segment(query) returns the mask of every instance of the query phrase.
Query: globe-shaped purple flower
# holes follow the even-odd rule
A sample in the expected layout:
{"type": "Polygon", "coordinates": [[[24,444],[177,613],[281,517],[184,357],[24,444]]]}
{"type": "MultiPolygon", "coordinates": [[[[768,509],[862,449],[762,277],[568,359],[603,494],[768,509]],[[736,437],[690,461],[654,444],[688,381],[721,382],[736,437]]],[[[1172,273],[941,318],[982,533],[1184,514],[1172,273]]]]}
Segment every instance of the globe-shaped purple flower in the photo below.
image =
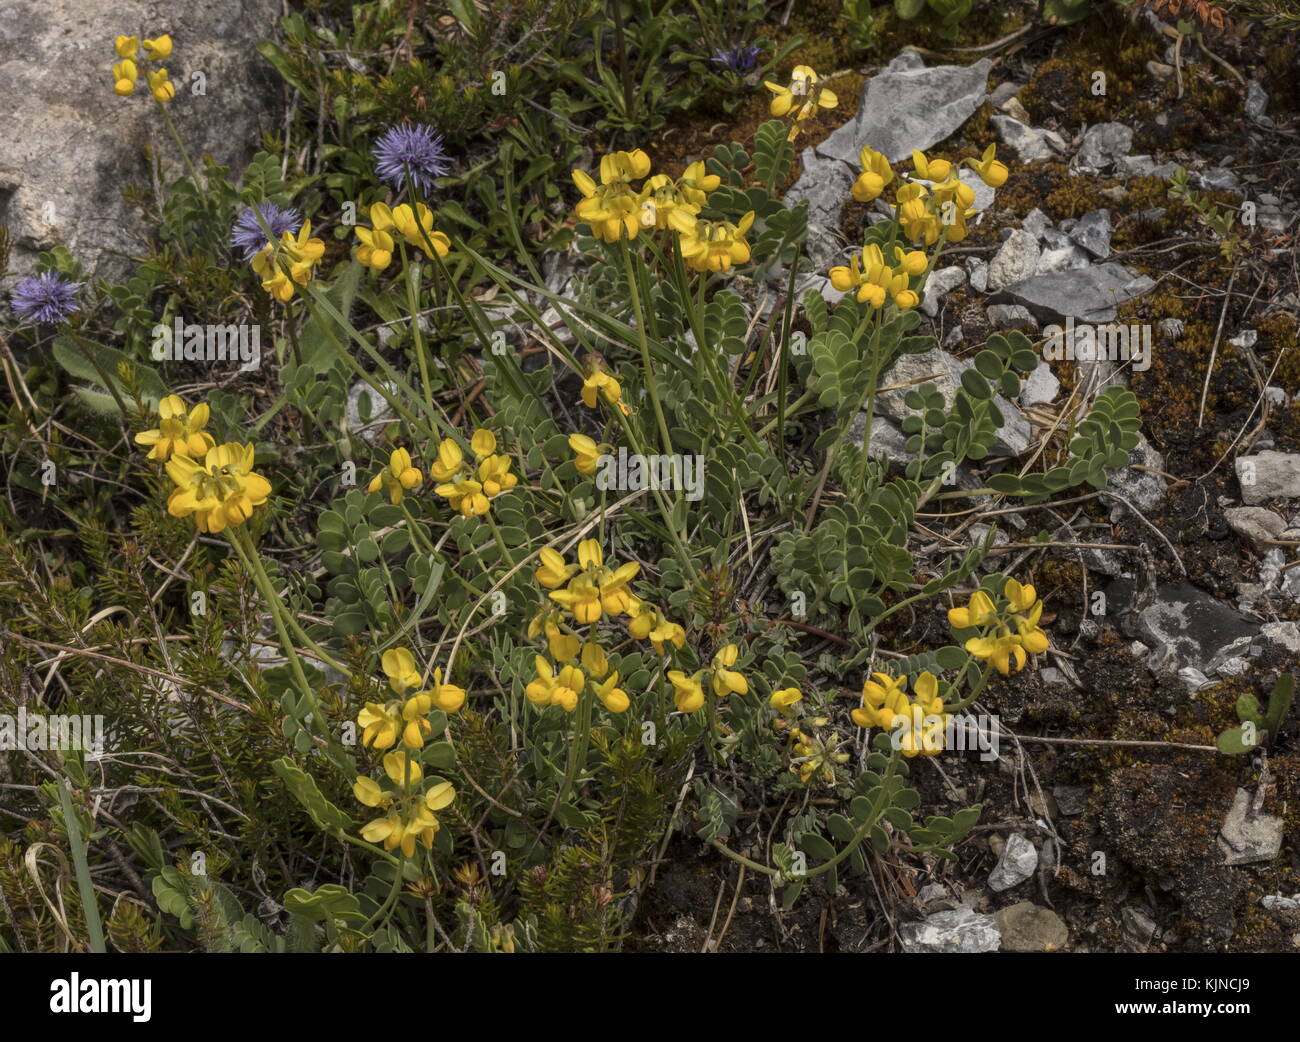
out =
{"type": "Polygon", "coordinates": [[[389,128],[378,140],[373,150],[376,161],[376,171],[381,180],[394,189],[411,189],[422,195],[427,195],[433,186],[434,179],[447,173],[452,166],[444,147],[442,136],[426,125],[401,124],[389,128]]]}
{"type": "MultiPolygon", "coordinates": [[[[253,208],[244,206],[232,227],[230,241],[232,246],[243,251],[243,260],[250,261],[268,244],[268,237],[253,208]]],[[[295,208],[283,208],[268,200],[257,204],[257,209],[277,241],[285,231],[296,234],[302,223],[302,214],[295,208]]]]}
{"type": "Polygon", "coordinates": [[[59,324],[81,308],[75,296],[84,283],[72,282],[57,272],[48,271],[37,275],[24,278],[16,285],[11,298],[11,306],[14,313],[24,321],[35,324],[59,324]]]}

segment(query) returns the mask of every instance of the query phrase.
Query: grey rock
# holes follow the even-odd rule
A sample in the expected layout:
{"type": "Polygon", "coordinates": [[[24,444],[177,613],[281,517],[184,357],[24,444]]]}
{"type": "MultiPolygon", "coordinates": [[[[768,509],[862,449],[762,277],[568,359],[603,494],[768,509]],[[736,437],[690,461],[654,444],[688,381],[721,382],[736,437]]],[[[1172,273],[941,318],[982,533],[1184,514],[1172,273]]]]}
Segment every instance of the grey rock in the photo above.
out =
{"type": "Polygon", "coordinates": [[[1186,666],[1208,673],[1215,660],[1232,656],[1244,640],[1247,644],[1258,636],[1260,627],[1223,602],[1188,583],[1166,583],[1157,585],[1153,601],[1132,611],[1133,580],[1120,577],[1105,587],[1111,611],[1119,613],[1122,627],[1129,637],[1141,640],[1152,649],[1146,663],[1153,670],[1166,668],[1175,673],[1186,666]]]}
{"type": "Polygon", "coordinates": [[[1258,810],[1250,792],[1239,787],[1219,833],[1219,847],[1227,865],[1240,865],[1271,861],[1280,852],[1283,835],[1283,820],[1280,816],[1267,815],[1258,810]]]}
{"type": "Polygon", "coordinates": [[[949,329],[947,333],[942,340],[941,345],[945,350],[950,350],[963,344],[965,339],[965,333],[962,326],[958,324],[949,329]]]}
{"type": "Polygon", "coordinates": [[[1148,276],[1134,276],[1118,263],[1103,263],[1084,268],[1033,276],[1000,290],[999,296],[1026,305],[1040,320],[1047,321],[1073,317],[1078,321],[1096,324],[1113,322],[1117,316],[1117,305],[1148,293],[1155,283],[1148,276]]]}
{"type": "Polygon", "coordinates": [[[1274,512],[1261,507],[1241,507],[1224,510],[1225,520],[1231,528],[1239,534],[1258,543],[1264,543],[1268,540],[1277,540],[1286,527],[1286,521],[1274,512]]]}
{"type": "Polygon", "coordinates": [[[1044,275],[1058,272],[1088,268],[1092,261],[1088,254],[1065,235],[1053,229],[1048,229],[1044,235],[1045,244],[1040,254],[1034,275],[1044,275]]]}
{"type": "Polygon", "coordinates": [[[914,149],[925,150],[953,134],[976,110],[986,97],[986,85],[992,62],[986,58],[967,66],[948,65],[925,68],[914,51],[907,51],[865,84],[856,117],[824,140],[818,151],[856,168],[861,147],[867,145],[894,161],[908,157],[914,149]]]}
{"type": "Polygon", "coordinates": [[[1293,621],[1284,621],[1264,624],[1261,628],[1260,634],[1261,638],[1282,648],[1294,655],[1300,656],[1300,625],[1293,621]]]}
{"type": "MultiPolygon", "coordinates": [[[[952,409],[962,371],[971,367],[972,363],[960,360],[938,348],[923,353],[902,355],[881,380],[881,386],[902,385],[880,393],[877,398],[876,407],[879,414],[899,424],[912,412],[904,402],[907,391],[930,381],[945,397],[945,409],[952,409]]],[[[1004,418],[1004,425],[999,429],[992,450],[996,455],[1020,455],[1028,449],[1031,439],[1030,425],[1018,407],[999,394],[994,399],[1004,418]]]]}
{"type": "Polygon", "coordinates": [[[1142,910],[1133,906],[1125,906],[1121,912],[1121,925],[1125,936],[1126,946],[1132,951],[1138,953],[1146,952],[1156,932],[1156,923],[1142,910]]]}
{"type": "Polygon", "coordinates": [[[1001,330],[1017,329],[1027,333],[1036,333],[1039,327],[1037,322],[1029,311],[1021,305],[991,305],[985,310],[990,323],[994,329],[1001,330]]]}
{"type": "Polygon", "coordinates": [[[996,86],[989,94],[989,101],[996,107],[1000,108],[1010,99],[1017,95],[1024,85],[1009,81],[1004,81],[996,86]]]}
{"type": "Polygon", "coordinates": [[[921,308],[926,315],[933,318],[938,314],[939,306],[948,293],[965,283],[967,275],[964,269],[957,266],[949,266],[932,271],[926,282],[921,308]]]}
{"type": "Polygon", "coordinates": [[[1146,64],[1147,71],[1153,76],[1162,80],[1168,80],[1176,74],[1176,67],[1152,60],[1149,60],[1146,64]]]}
{"type": "Polygon", "coordinates": [[[1021,163],[1028,163],[1035,160],[1051,158],[1055,153],[1043,131],[1027,125],[1020,120],[1009,115],[994,115],[989,118],[1001,142],[1013,149],[1021,163]]]}
{"type": "Polygon", "coordinates": [[[1240,186],[1240,182],[1235,173],[1230,170],[1219,167],[1215,167],[1204,170],[1191,172],[1190,179],[1194,186],[1209,191],[1236,191],[1240,186]]]}
{"type": "Polygon", "coordinates": [[[1300,893],[1290,897],[1279,894],[1265,895],[1260,898],[1260,905],[1267,910],[1277,912],[1291,913],[1300,912],[1300,893]]]}
{"type": "Polygon", "coordinates": [[[1185,328],[1185,322],[1177,318],[1167,318],[1161,320],[1158,324],[1158,329],[1163,336],[1171,340],[1176,340],[1183,335],[1185,328]]]}
{"type": "Polygon", "coordinates": [[[784,200],[788,207],[807,199],[809,232],[808,239],[810,258],[819,269],[827,269],[839,253],[841,215],[856,176],[856,154],[851,167],[838,159],[825,157],[816,150],[810,148],[801,153],[802,171],[796,182],[786,193],[784,200]]]}
{"type": "Polygon", "coordinates": [[[1019,833],[1012,833],[1007,839],[999,860],[989,876],[988,882],[991,889],[1000,892],[1010,889],[1031,878],[1038,864],[1038,852],[1031,841],[1019,833]]]}
{"type": "MultiPolygon", "coordinates": [[[[905,446],[907,437],[897,425],[883,416],[873,416],[870,456],[880,458],[899,469],[915,459],[915,454],[908,452],[905,446]]],[[[861,451],[865,429],[866,410],[862,410],[855,416],[845,434],[846,440],[861,451]]]]}
{"type": "Polygon", "coordinates": [[[1069,941],[1069,933],[1065,923],[1053,910],[1023,901],[1002,909],[995,914],[995,920],[1002,939],[1001,950],[1013,952],[1053,952],[1065,949],[1069,941]]]}
{"type": "Polygon", "coordinates": [[[1060,389],[1060,383],[1049,363],[1042,361],[1023,381],[1019,401],[1023,407],[1049,403],[1055,399],[1060,389]]]}
{"type": "Polygon", "coordinates": [[[1132,145],[1133,129],[1123,123],[1100,123],[1089,127],[1085,133],[1080,147],[1071,164],[1071,171],[1075,173],[1097,173],[1110,167],[1120,158],[1128,155],[1132,145]]]}
{"type": "Polygon", "coordinates": [[[1300,454],[1290,454],[1273,451],[1265,451],[1251,456],[1237,457],[1235,464],[1244,502],[1249,505],[1256,505],[1273,498],[1300,498],[1300,454]]]}
{"type": "Polygon", "coordinates": [[[1040,251],[1037,239],[1033,234],[1022,229],[1013,229],[990,263],[988,274],[988,286],[990,290],[997,291],[1024,281],[1032,277],[1037,267],[1040,251]]]}
{"type": "Polygon", "coordinates": [[[988,282],[988,264],[980,258],[971,257],[966,260],[971,288],[977,292],[982,293],[987,292],[988,282]]]}
{"type": "Polygon", "coordinates": [[[1069,233],[1071,240],[1098,259],[1104,259],[1110,255],[1112,228],[1109,211],[1101,208],[1084,215],[1069,233]]]}
{"type": "Polygon", "coordinates": [[[1000,936],[994,917],[976,912],[965,905],[953,910],[937,912],[918,922],[902,923],[898,929],[903,951],[911,953],[926,952],[979,953],[998,951],[1000,936]]]}
{"type": "Polygon", "coordinates": [[[1022,219],[1021,227],[1032,234],[1037,238],[1041,239],[1046,231],[1051,227],[1051,221],[1040,209],[1035,208],[1022,219]]]}
{"type": "Polygon", "coordinates": [[[59,245],[67,247],[87,272],[111,278],[123,275],[133,268],[128,258],[147,252],[137,212],[123,200],[123,188],[134,181],[148,186],[152,174],[143,152],[152,141],[169,177],[182,172],[180,160],[146,87],[144,67],[135,94],[122,98],[111,90],[114,32],[135,33],[140,26],[155,35],[168,31],[176,43],[173,55],[164,63],[177,92],[167,109],[196,164],[205,153],[239,174],[272,124],[271,99],[279,97],[278,81],[254,50],[259,40],[274,35],[282,9],[279,0],[163,6],[141,0],[8,0],[0,34],[0,92],[9,100],[0,147],[0,214],[12,235],[11,272],[25,275],[34,267],[38,254],[59,245]],[[195,73],[203,73],[205,94],[194,95],[195,73]]]}
{"type": "MultiPolygon", "coordinates": [[[[346,406],[346,422],[348,429],[368,444],[377,445],[383,438],[383,427],[396,419],[396,415],[389,403],[363,381],[358,379],[350,386],[346,406]],[[363,419],[363,408],[367,418],[363,419]]],[[[395,385],[387,382],[386,391],[395,398],[399,397],[395,385]]]]}
{"type": "MultiPolygon", "coordinates": [[[[1162,474],[1154,472],[1165,469],[1163,458],[1140,432],[1138,442],[1130,452],[1128,467],[1111,472],[1108,486],[1111,491],[1126,498],[1137,509],[1144,512],[1154,509],[1164,498],[1169,483],[1162,474]],[[1134,469],[1135,465],[1151,469],[1140,470],[1134,469]]],[[[1124,503],[1114,502],[1111,511],[1111,522],[1118,521],[1128,511],[1124,503]]]]}
{"type": "Polygon", "coordinates": [[[1064,786],[1053,786],[1052,794],[1062,815],[1069,817],[1082,815],[1086,810],[1091,791],[1089,786],[1064,786]]]}
{"type": "Polygon", "coordinates": [[[1121,173],[1129,177],[1149,177],[1168,178],[1177,170],[1178,164],[1174,162],[1158,163],[1149,155],[1137,155],[1135,156],[1123,156],[1116,161],[1116,169],[1121,173]]]}
{"type": "Polygon", "coordinates": [[[1266,113],[1269,101],[1269,95],[1257,80],[1252,79],[1248,85],[1247,94],[1244,106],[1244,112],[1247,118],[1261,127],[1270,128],[1275,127],[1275,122],[1266,113]]]}

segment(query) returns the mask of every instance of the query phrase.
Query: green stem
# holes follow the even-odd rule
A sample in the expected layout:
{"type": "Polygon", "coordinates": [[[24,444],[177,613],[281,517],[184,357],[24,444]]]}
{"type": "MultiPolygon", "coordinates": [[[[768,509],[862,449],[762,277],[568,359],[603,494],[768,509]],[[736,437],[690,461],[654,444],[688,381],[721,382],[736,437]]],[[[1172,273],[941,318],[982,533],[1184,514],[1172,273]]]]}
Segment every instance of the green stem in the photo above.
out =
{"type": "Polygon", "coordinates": [[[59,776],[57,784],[71,856],[74,864],[79,896],[88,933],[91,951],[101,954],[107,953],[100,915],[94,893],[87,856],[87,849],[82,839],[79,821],[76,816],[65,780],[59,776]]]}

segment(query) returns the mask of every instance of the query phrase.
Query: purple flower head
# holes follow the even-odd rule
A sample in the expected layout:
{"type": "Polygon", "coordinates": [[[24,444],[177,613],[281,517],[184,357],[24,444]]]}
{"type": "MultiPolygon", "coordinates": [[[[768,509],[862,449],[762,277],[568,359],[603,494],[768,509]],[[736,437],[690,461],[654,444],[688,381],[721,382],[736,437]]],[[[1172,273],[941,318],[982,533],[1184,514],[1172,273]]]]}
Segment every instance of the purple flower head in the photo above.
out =
{"type": "Polygon", "coordinates": [[[376,171],[381,180],[395,189],[411,189],[426,196],[432,187],[434,179],[447,173],[452,166],[444,148],[442,136],[426,125],[401,124],[391,127],[380,137],[373,150],[376,161],[376,171]]]}
{"type": "Polygon", "coordinates": [[[742,75],[751,71],[756,67],[760,49],[756,46],[741,46],[727,50],[716,49],[712,61],[725,66],[735,73],[742,75]]]}
{"type": "Polygon", "coordinates": [[[75,294],[85,284],[71,282],[57,272],[48,271],[37,275],[24,278],[16,285],[11,298],[12,311],[26,322],[37,324],[59,324],[81,308],[75,294]]]}
{"type": "MultiPolygon", "coordinates": [[[[250,262],[267,244],[268,238],[252,207],[244,206],[232,227],[230,241],[232,246],[244,251],[243,259],[250,262]]],[[[302,214],[295,208],[282,208],[270,201],[264,201],[256,205],[257,209],[277,240],[286,231],[296,234],[302,222],[302,214]]]]}

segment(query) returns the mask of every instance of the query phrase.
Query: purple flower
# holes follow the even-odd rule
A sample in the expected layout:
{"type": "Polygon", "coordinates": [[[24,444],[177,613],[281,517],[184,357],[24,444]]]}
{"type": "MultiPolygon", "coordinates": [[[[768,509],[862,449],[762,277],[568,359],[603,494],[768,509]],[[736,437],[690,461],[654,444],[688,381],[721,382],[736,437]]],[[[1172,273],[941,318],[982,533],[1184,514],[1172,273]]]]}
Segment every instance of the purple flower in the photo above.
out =
{"type": "MultiPolygon", "coordinates": [[[[232,227],[230,241],[232,246],[244,251],[243,260],[250,261],[267,245],[268,237],[252,207],[244,206],[232,227]]],[[[282,208],[270,201],[264,201],[256,205],[257,209],[277,240],[286,231],[295,235],[302,223],[302,214],[295,208],[282,208]]]]}
{"type": "Polygon", "coordinates": [[[84,284],[71,282],[57,272],[48,271],[21,280],[14,289],[11,300],[12,311],[25,321],[35,324],[59,324],[81,308],[75,296],[84,284]]]}
{"type": "Polygon", "coordinates": [[[395,189],[412,188],[421,195],[427,195],[433,185],[434,178],[444,175],[451,169],[451,162],[444,149],[442,136],[426,125],[401,124],[391,127],[380,137],[373,150],[377,162],[376,171],[380,179],[395,189]]]}
{"type": "Polygon", "coordinates": [[[716,49],[712,61],[725,66],[734,72],[742,75],[751,71],[756,67],[760,48],[756,46],[742,46],[727,50],[716,49]]]}

